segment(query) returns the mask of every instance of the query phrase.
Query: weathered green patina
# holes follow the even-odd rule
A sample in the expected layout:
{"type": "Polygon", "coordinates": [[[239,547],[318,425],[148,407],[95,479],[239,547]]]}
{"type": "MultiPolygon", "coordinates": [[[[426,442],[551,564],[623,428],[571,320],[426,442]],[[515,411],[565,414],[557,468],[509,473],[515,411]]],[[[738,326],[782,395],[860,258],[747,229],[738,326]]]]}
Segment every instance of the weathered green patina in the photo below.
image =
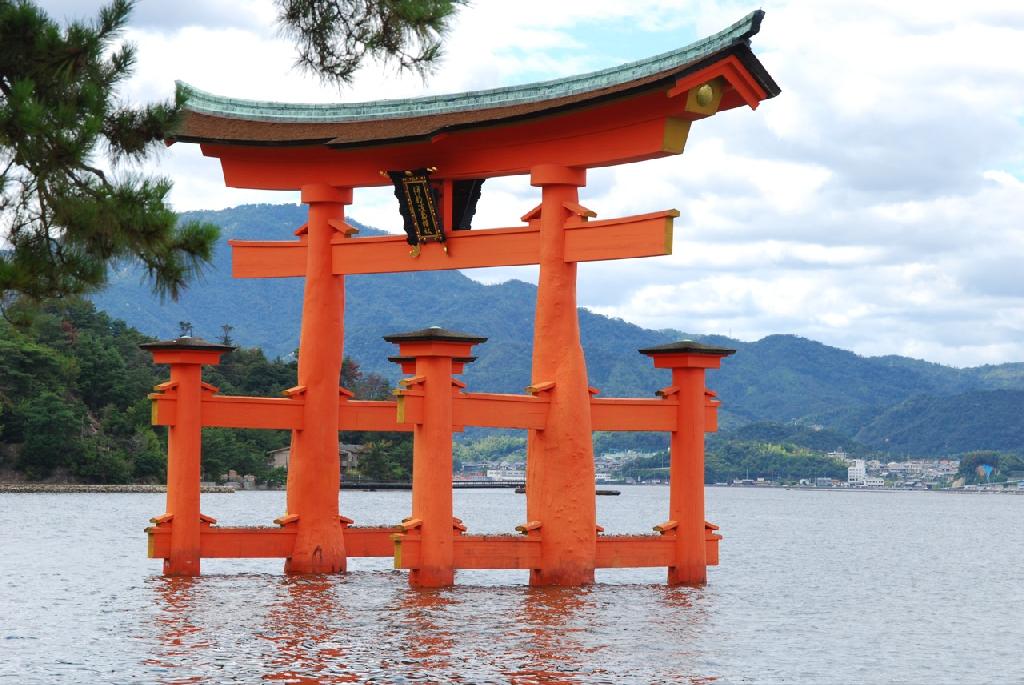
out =
{"type": "MultiPolygon", "coordinates": [[[[229,98],[208,93],[179,81],[177,86],[186,96],[185,109],[192,112],[218,117],[256,121],[306,123],[338,123],[447,115],[462,112],[500,108],[562,99],[614,88],[653,77],[695,63],[738,46],[746,48],[750,37],[758,33],[764,12],[758,9],[722,31],[679,49],[633,62],[585,74],[523,85],[445,95],[355,103],[286,103],[229,98]]],[[[756,67],[752,71],[770,98],[778,93],[778,88],[764,70],[756,67]]]]}

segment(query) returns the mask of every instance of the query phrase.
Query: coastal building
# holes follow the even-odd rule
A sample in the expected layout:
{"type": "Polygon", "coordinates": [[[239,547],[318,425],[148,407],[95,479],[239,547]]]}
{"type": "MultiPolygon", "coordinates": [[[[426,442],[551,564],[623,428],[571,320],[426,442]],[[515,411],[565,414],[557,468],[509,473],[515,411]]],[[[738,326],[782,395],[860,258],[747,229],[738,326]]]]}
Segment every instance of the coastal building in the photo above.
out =
{"type": "Polygon", "coordinates": [[[849,462],[850,460],[846,452],[840,448],[838,449],[827,453],[827,457],[831,459],[849,462]]]}
{"type": "MultiPolygon", "coordinates": [[[[351,444],[339,444],[339,456],[341,460],[341,466],[343,470],[355,469],[358,468],[360,457],[362,453],[365,449],[365,445],[351,444]]],[[[283,468],[287,470],[291,452],[291,447],[288,446],[267,452],[268,463],[275,468],[283,468]]]]}
{"type": "Polygon", "coordinates": [[[847,484],[851,487],[860,487],[865,485],[866,469],[865,461],[860,459],[849,460],[847,484]]]}
{"type": "Polygon", "coordinates": [[[525,470],[511,469],[490,469],[485,473],[488,480],[499,482],[524,482],[526,478],[525,470]]]}

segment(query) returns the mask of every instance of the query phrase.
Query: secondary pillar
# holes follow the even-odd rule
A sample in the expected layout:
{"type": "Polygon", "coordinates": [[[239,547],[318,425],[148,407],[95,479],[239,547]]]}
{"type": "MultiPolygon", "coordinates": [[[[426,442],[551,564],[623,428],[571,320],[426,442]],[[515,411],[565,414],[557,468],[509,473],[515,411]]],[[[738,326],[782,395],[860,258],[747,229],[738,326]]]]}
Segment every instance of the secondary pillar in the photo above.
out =
{"type": "Polygon", "coordinates": [[[214,344],[197,338],[183,337],[173,340],[142,344],[140,347],[152,353],[154,363],[170,365],[170,382],[164,391],[177,397],[174,423],[168,427],[167,496],[166,513],[154,520],[158,525],[170,525],[170,556],[164,559],[163,574],[173,576],[198,576],[200,572],[200,539],[201,523],[200,500],[201,464],[201,439],[202,365],[218,363],[222,354],[235,348],[229,346],[214,344]]]}
{"type": "Polygon", "coordinates": [[[343,349],[344,280],[332,273],[331,243],[335,236],[345,235],[338,227],[344,216],[344,205],[352,203],[352,191],[321,184],[303,186],[301,200],[310,206],[304,240],[308,245],[298,363],[298,389],[304,398],[304,420],[302,429],[293,431],[287,483],[287,513],[283,520],[296,527],[296,539],[292,554],[285,562],[285,572],[299,574],[340,572],[346,570],[346,554],[342,528],[339,517],[340,468],[338,422],[339,388],[343,349]]]}
{"type": "Polygon", "coordinates": [[[676,522],[675,535],[675,565],[668,568],[668,584],[673,585],[704,585],[707,580],[707,570],[704,489],[704,436],[706,428],[705,370],[720,368],[721,357],[733,354],[734,350],[706,345],[692,341],[686,340],[660,346],[639,350],[652,358],[656,368],[669,368],[672,372],[672,386],[667,390],[678,396],[678,411],[676,428],[671,434],[670,457],[670,490],[669,519],[676,522]]]}
{"type": "Polygon", "coordinates": [[[531,171],[531,184],[542,189],[539,223],[540,231],[539,275],[533,346],[532,385],[533,389],[546,388],[552,398],[545,430],[529,432],[528,443],[526,496],[528,520],[541,522],[541,568],[531,570],[530,585],[585,585],[593,582],[596,557],[596,520],[595,479],[588,377],[580,338],[576,294],[577,264],[565,261],[565,226],[573,214],[571,207],[578,207],[578,188],[586,184],[586,170],[552,165],[540,165],[531,171]]]}
{"type": "Polygon", "coordinates": [[[419,522],[416,529],[420,537],[420,558],[418,567],[410,570],[409,581],[411,585],[421,587],[442,587],[454,584],[454,531],[452,489],[453,373],[461,373],[474,345],[487,341],[482,337],[433,327],[422,330],[385,336],[386,341],[399,344],[403,370],[412,371],[413,376],[403,381],[404,393],[422,396],[422,415],[414,426],[413,441],[412,510],[409,522],[419,522]]]}

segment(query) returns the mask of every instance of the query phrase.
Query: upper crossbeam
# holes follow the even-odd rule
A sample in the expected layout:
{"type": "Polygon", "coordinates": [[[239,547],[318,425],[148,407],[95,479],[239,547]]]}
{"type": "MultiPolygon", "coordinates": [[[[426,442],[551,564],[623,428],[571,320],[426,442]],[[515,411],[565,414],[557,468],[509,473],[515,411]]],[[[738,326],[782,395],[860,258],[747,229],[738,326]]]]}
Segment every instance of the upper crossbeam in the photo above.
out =
{"type": "MultiPolygon", "coordinates": [[[[412,257],[404,236],[382,236],[338,239],[332,246],[333,274],[342,275],[407,272],[538,264],[540,252],[540,232],[537,224],[522,227],[460,231],[449,234],[444,249],[440,243],[424,245],[419,257],[412,257]]],[[[673,219],[679,215],[675,209],[614,219],[573,223],[565,227],[565,262],[582,262],[667,255],[672,252],[673,219]]],[[[301,277],[305,275],[307,243],[303,241],[246,241],[230,240],[233,253],[233,277],[241,278],[301,277]]]]}

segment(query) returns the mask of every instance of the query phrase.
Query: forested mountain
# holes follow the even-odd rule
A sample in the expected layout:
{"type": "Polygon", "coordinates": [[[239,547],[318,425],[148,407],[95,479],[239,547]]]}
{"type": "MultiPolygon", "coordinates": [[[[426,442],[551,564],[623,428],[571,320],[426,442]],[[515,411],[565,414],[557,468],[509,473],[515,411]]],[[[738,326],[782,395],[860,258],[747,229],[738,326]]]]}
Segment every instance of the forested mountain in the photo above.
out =
{"type": "MultiPolygon", "coordinates": [[[[774,335],[749,343],[718,336],[689,335],[675,331],[657,331],[580,310],[581,331],[592,382],[606,396],[647,396],[668,383],[668,373],[653,369],[649,359],[635,352],[638,348],[688,337],[736,348],[737,354],[725,360],[721,370],[709,372],[709,385],[719,392],[723,405],[720,418],[723,430],[757,422],[824,427],[872,448],[900,455],[939,455],[950,451],[985,448],[1024,451],[1024,421],[1020,420],[1018,392],[1024,392],[1024,363],[961,369],[896,356],[866,357],[792,335],[774,335]]],[[[382,335],[436,324],[489,337],[489,341],[477,347],[478,361],[468,366],[464,379],[474,391],[520,392],[528,384],[536,287],[517,281],[485,286],[455,271],[347,277],[345,351],[366,369],[395,381],[400,372],[386,360],[395,348],[382,340],[382,335]]],[[[153,336],[163,337],[177,335],[180,321],[191,321],[197,335],[216,339],[223,325],[233,326],[232,334],[240,344],[261,347],[270,356],[289,356],[298,345],[302,279],[231,279],[228,238],[292,240],[292,232],[305,221],[305,208],[292,205],[248,205],[226,210],[188,213],[184,217],[218,223],[224,231],[213,269],[178,302],[160,302],[141,285],[141,275],[127,268],[114,273],[110,287],[93,298],[100,308],[153,336]]],[[[378,233],[364,227],[361,236],[378,233]]]]}

